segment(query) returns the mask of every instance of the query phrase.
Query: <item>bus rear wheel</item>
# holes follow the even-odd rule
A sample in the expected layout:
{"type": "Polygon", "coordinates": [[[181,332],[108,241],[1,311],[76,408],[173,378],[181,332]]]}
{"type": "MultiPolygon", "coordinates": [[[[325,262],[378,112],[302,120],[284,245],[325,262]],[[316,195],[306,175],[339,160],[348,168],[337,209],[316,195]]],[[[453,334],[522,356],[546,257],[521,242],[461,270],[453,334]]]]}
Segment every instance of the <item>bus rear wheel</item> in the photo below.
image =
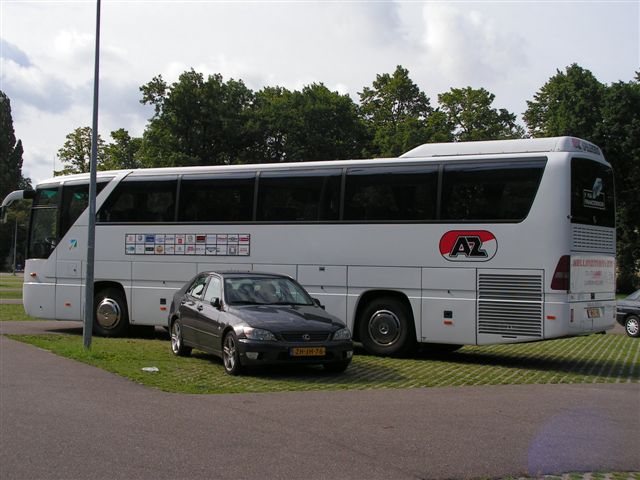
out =
{"type": "Polygon", "coordinates": [[[127,307],[124,295],[121,291],[115,288],[106,288],[99,291],[94,298],[94,314],[93,333],[100,336],[109,337],[116,337],[124,335],[127,332],[129,324],[127,307]]]}
{"type": "Polygon", "coordinates": [[[393,356],[406,355],[414,350],[416,345],[415,328],[412,317],[404,303],[392,297],[382,297],[371,302],[364,308],[359,320],[359,338],[366,350],[374,355],[393,356]]]}

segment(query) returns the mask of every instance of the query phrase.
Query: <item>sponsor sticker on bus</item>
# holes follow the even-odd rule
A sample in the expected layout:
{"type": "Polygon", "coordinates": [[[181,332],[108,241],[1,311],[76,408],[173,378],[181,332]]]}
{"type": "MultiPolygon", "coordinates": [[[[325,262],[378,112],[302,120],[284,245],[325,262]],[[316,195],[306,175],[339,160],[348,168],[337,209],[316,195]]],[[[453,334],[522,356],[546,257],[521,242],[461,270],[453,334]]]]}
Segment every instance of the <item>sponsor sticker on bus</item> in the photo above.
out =
{"type": "Polygon", "coordinates": [[[440,240],[439,247],[441,255],[448,261],[474,262],[482,262],[487,261],[493,258],[497,252],[498,245],[496,237],[490,232],[485,230],[453,230],[445,233],[440,240]]]}

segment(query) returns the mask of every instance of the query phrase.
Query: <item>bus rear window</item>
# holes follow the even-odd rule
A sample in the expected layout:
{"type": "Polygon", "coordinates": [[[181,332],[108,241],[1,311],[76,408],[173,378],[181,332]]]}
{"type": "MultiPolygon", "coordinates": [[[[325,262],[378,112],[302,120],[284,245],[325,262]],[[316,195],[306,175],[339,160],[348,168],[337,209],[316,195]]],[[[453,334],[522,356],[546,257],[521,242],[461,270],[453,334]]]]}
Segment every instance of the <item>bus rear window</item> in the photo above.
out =
{"type": "Polygon", "coordinates": [[[615,227],[615,217],[614,186],[613,173],[610,167],[592,160],[574,157],[571,162],[571,219],[572,223],[603,226],[608,227],[615,227]]]}

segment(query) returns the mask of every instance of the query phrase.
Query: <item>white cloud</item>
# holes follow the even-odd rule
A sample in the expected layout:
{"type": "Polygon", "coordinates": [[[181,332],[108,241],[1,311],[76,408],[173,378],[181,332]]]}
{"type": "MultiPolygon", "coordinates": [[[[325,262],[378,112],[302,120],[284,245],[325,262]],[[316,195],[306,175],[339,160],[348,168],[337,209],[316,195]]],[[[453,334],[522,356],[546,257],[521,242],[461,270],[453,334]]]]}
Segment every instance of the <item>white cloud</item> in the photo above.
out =
{"type": "Polygon", "coordinates": [[[512,30],[506,30],[497,25],[488,17],[475,10],[441,4],[429,4],[423,6],[423,18],[424,22],[423,45],[429,62],[439,74],[446,77],[450,85],[467,86],[472,78],[478,86],[509,76],[510,72],[522,68],[526,63],[525,43],[522,37],[512,30]]]}

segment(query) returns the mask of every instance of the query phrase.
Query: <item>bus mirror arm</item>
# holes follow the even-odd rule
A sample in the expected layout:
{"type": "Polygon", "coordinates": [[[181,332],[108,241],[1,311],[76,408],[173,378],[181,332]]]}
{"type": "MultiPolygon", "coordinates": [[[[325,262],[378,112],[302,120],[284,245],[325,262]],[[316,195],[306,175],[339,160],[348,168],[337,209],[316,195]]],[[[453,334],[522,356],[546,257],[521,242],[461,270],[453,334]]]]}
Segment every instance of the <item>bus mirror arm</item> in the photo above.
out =
{"type": "Polygon", "coordinates": [[[13,202],[17,200],[31,199],[35,198],[35,190],[16,190],[7,195],[4,199],[0,208],[0,223],[6,223],[7,217],[8,209],[13,202]]]}

